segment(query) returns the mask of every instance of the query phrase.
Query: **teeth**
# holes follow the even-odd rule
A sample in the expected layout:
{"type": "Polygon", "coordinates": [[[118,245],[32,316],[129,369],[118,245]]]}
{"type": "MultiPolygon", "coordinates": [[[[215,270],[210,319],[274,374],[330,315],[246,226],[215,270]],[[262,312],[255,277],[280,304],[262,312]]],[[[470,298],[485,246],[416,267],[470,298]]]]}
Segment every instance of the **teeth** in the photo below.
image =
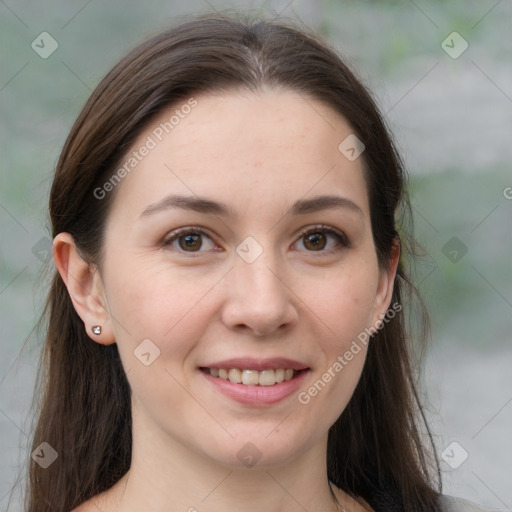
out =
{"type": "Polygon", "coordinates": [[[206,369],[211,376],[216,377],[236,383],[246,385],[254,386],[258,385],[263,386],[271,386],[284,381],[289,381],[294,377],[295,371],[292,369],[271,369],[260,371],[249,369],[239,370],[241,369],[224,369],[212,368],[210,369],[206,369]]]}
{"type": "Polygon", "coordinates": [[[259,385],[264,386],[270,386],[275,384],[276,383],[275,376],[275,371],[273,370],[265,370],[259,372],[259,385]]]}
{"type": "Polygon", "coordinates": [[[242,383],[246,385],[258,385],[259,379],[259,375],[258,377],[259,372],[255,370],[243,370],[242,373],[242,383]]]}
{"type": "Polygon", "coordinates": [[[234,383],[238,383],[242,382],[242,373],[237,369],[230,369],[229,372],[229,380],[234,383]]]}

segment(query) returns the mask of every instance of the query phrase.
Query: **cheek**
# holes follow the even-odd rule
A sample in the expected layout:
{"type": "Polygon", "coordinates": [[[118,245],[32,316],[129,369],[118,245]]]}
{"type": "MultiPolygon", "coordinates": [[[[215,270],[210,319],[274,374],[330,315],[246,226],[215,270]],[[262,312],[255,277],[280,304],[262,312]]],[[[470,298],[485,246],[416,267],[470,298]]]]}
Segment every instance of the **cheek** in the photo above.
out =
{"type": "Polygon", "coordinates": [[[332,350],[339,350],[353,338],[366,328],[369,328],[375,301],[378,282],[378,272],[376,265],[366,263],[363,259],[359,259],[354,265],[345,265],[335,273],[326,273],[324,278],[313,277],[304,279],[302,284],[304,297],[304,301],[324,324],[328,327],[335,340],[332,346],[332,350]]]}
{"type": "Polygon", "coordinates": [[[172,355],[172,357],[161,357],[159,361],[180,361],[190,349],[211,320],[213,312],[209,302],[209,293],[218,280],[217,276],[195,276],[157,263],[154,265],[136,266],[112,269],[111,278],[108,283],[110,311],[114,320],[114,329],[117,343],[124,361],[128,363],[128,358],[143,340],[150,340],[160,349],[160,356],[172,355]]]}
{"type": "Polygon", "coordinates": [[[186,367],[188,355],[194,348],[211,321],[214,309],[210,301],[209,291],[216,282],[212,279],[191,279],[178,271],[170,272],[168,266],[165,272],[156,264],[146,271],[131,269],[121,272],[120,268],[109,283],[111,310],[119,353],[135,400],[144,405],[153,417],[164,416],[166,422],[171,420],[168,412],[162,411],[162,404],[168,404],[178,417],[191,410],[199,417],[204,413],[183,389],[188,387],[190,373],[186,367]]]}
{"type": "Polygon", "coordinates": [[[299,399],[300,404],[316,409],[312,417],[321,418],[328,428],[335,421],[350,399],[360,377],[366,357],[369,331],[378,282],[378,265],[372,261],[359,257],[352,260],[338,270],[335,274],[331,273],[323,279],[313,277],[302,281],[303,290],[309,299],[305,301],[317,323],[325,326],[322,332],[330,334],[316,337],[322,356],[319,360],[320,366],[315,373],[314,379],[310,380],[299,399]]]}

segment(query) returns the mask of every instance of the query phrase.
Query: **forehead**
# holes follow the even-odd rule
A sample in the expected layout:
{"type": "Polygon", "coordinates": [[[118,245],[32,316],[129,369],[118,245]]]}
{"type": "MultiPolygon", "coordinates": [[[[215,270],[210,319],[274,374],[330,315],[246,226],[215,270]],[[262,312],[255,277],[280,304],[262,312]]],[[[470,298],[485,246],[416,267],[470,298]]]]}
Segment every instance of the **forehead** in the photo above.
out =
{"type": "Polygon", "coordinates": [[[364,210],[368,209],[361,157],[351,162],[338,149],[339,144],[353,133],[350,125],[340,114],[319,101],[296,92],[285,90],[260,92],[201,94],[185,99],[162,112],[140,135],[121,163],[127,170],[118,186],[114,209],[123,208],[128,216],[137,215],[150,203],[167,193],[174,193],[215,197],[222,201],[260,208],[273,202],[290,203],[310,192],[316,194],[337,192],[350,197],[364,210]]]}

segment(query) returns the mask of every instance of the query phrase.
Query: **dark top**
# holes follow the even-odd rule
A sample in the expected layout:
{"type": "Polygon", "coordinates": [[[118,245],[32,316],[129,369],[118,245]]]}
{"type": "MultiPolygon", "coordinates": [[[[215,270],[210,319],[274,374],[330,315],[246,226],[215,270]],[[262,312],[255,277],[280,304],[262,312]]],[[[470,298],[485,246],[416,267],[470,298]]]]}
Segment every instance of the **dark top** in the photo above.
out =
{"type": "MultiPolygon", "coordinates": [[[[369,484],[362,496],[375,512],[406,512],[401,498],[394,488],[391,487],[384,489],[369,484]]],[[[439,505],[438,512],[492,512],[498,510],[484,507],[463,499],[440,494],[438,505],[439,505]]]]}

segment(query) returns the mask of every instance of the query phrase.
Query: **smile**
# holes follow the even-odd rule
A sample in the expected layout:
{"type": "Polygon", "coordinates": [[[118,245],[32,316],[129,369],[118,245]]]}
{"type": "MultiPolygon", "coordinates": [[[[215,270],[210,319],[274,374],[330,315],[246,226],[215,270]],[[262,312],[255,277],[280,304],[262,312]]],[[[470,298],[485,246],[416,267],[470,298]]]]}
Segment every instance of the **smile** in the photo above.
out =
{"type": "Polygon", "coordinates": [[[227,380],[235,384],[239,384],[249,386],[273,386],[282,382],[292,380],[300,371],[289,368],[268,369],[262,370],[230,368],[201,368],[201,370],[215,378],[227,380]]]}

